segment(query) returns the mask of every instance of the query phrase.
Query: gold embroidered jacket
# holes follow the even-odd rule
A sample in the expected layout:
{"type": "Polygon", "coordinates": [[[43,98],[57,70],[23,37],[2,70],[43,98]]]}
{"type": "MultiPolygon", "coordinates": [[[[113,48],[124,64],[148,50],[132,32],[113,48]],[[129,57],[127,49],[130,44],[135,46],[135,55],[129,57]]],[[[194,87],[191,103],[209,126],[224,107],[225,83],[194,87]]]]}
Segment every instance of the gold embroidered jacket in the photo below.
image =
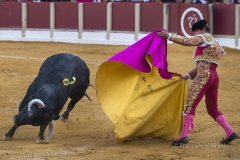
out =
{"type": "MultiPolygon", "coordinates": [[[[222,47],[217,41],[217,40],[213,38],[211,34],[207,33],[197,35],[189,37],[182,36],[170,33],[169,38],[169,40],[174,42],[180,44],[187,46],[196,46],[195,50],[193,53],[193,64],[198,62],[199,61],[205,61],[217,64],[218,66],[222,55],[225,54],[225,53],[222,47]]],[[[189,72],[189,74],[193,80],[197,73],[197,71],[196,68],[189,72]]]]}

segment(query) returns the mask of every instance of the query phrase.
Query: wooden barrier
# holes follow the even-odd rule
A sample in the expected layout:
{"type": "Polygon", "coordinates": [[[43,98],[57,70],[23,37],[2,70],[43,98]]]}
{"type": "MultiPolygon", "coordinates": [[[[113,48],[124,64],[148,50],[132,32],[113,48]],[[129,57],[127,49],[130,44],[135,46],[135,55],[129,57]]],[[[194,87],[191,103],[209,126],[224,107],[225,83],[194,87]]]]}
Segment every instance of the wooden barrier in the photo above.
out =
{"type": "Polygon", "coordinates": [[[87,30],[106,30],[107,20],[107,3],[89,3],[85,2],[87,3],[83,3],[83,7],[84,21],[84,29],[87,30]]]}
{"type": "Polygon", "coordinates": [[[54,3],[50,3],[50,38],[53,38],[53,35],[55,27],[55,7],[54,3]]]}
{"type": "Polygon", "coordinates": [[[213,4],[213,34],[222,35],[235,35],[235,4],[227,4],[229,5],[223,4],[213,4]]]}
{"type": "Polygon", "coordinates": [[[201,19],[206,19],[204,20],[208,21],[208,5],[206,4],[193,4],[195,5],[190,4],[186,4],[180,3],[178,15],[179,15],[179,19],[180,25],[179,23],[178,31],[177,33],[181,35],[188,36],[192,36],[193,34],[191,25],[201,19]]]}
{"type": "Polygon", "coordinates": [[[78,29],[78,3],[76,2],[63,2],[65,3],[59,2],[55,2],[55,29],[78,29]]]}
{"type": "Polygon", "coordinates": [[[50,2],[39,3],[27,2],[27,28],[31,28],[38,29],[36,28],[49,29],[50,27],[50,2]]]}
{"type": "Polygon", "coordinates": [[[136,41],[140,38],[138,37],[140,30],[140,4],[139,3],[135,5],[135,31],[134,40],[136,40],[136,41]]]}
{"type": "Polygon", "coordinates": [[[25,37],[25,34],[27,26],[27,7],[26,3],[22,3],[22,37],[25,37]]]}
{"type": "Polygon", "coordinates": [[[21,3],[13,2],[1,2],[0,5],[0,28],[21,28],[22,26],[22,13],[22,5],[21,3]]]}
{"type": "Polygon", "coordinates": [[[170,3],[169,6],[169,31],[175,33],[179,32],[178,31],[178,26],[179,28],[178,24],[180,24],[179,17],[176,15],[178,15],[179,5],[178,3],[170,3]]]}
{"type": "Polygon", "coordinates": [[[78,38],[82,38],[82,34],[83,30],[87,30],[91,31],[96,30],[106,30],[106,39],[110,39],[110,35],[112,31],[131,32],[135,33],[134,40],[138,40],[138,34],[141,32],[149,32],[163,28],[164,28],[171,32],[187,36],[192,35],[191,26],[193,23],[202,18],[207,20],[212,28],[211,33],[215,35],[221,35],[234,36],[238,41],[239,33],[239,5],[231,4],[196,4],[174,3],[165,4],[155,3],[134,3],[130,2],[108,3],[103,2],[99,3],[55,2],[43,2],[39,3],[29,2],[25,3],[15,2],[5,2],[0,4],[0,28],[22,28],[22,37],[25,37],[26,28],[39,29],[50,29],[50,37],[53,37],[54,29],[73,29],[78,30],[79,34],[78,38]]]}
{"type": "Polygon", "coordinates": [[[115,31],[131,31],[133,32],[135,28],[135,3],[121,2],[117,2],[119,3],[112,3],[112,30],[115,31]]]}
{"type": "Polygon", "coordinates": [[[240,35],[240,5],[236,5],[235,8],[235,46],[238,46],[238,39],[240,35]]]}
{"type": "Polygon", "coordinates": [[[141,8],[140,15],[140,31],[146,32],[150,32],[155,30],[159,30],[163,28],[163,4],[157,3],[152,3],[142,4],[141,2],[140,7],[141,8]]]}

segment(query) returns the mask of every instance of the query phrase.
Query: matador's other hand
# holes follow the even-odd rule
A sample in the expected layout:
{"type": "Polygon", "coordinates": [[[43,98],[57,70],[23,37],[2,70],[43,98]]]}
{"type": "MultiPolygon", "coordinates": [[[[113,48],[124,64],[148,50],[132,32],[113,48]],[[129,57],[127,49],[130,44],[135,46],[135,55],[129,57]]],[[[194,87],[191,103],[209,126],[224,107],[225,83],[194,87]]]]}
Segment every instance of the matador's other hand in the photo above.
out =
{"type": "Polygon", "coordinates": [[[169,37],[169,33],[165,31],[159,31],[161,32],[157,32],[157,34],[159,37],[168,38],[169,37]]]}
{"type": "Polygon", "coordinates": [[[189,79],[189,75],[187,74],[183,75],[182,74],[182,79],[186,79],[185,80],[189,79]]]}

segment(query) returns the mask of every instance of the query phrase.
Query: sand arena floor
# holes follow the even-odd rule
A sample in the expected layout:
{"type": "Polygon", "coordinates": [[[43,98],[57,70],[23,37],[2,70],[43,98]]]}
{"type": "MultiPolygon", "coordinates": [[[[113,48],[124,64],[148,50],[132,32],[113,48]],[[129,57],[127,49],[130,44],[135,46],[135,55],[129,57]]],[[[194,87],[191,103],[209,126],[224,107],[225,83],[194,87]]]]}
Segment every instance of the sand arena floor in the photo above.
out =
{"type": "MultiPolygon", "coordinates": [[[[66,160],[135,160],[146,160],[203,159],[215,160],[226,159],[240,159],[240,139],[233,141],[230,145],[222,146],[218,145],[220,140],[225,137],[225,133],[221,127],[207,114],[203,99],[198,107],[195,119],[195,129],[191,131],[189,136],[190,142],[182,147],[172,147],[170,141],[154,138],[135,139],[121,143],[117,143],[114,138],[113,129],[113,125],[102,110],[96,96],[95,90],[90,87],[86,93],[93,99],[90,101],[85,97],[79,102],[71,113],[67,122],[55,121],[55,127],[49,144],[36,144],[35,141],[39,131],[39,127],[27,126],[18,127],[12,141],[0,141],[0,159],[20,160],[24,159],[33,160],[46,160],[44,159],[57,160],[61,159],[66,160]]],[[[91,73],[91,84],[95,85],[95,78],[97,70],[100,64],[116,53],[126,48],[127,46],[87,45],[57,43],[11,42],[0,42],[0,114],[0,136],[3,136],[13,125],[12,118],[18,111],[19,104],[25,94],[28,87],[37,74],[40,66],[46,58],[54,54],[62,52],[70,52],[82,58],[86,62],[90,69],[91,73]]],[[[240,120],[239,116],[240,108],[240,73],[239,75],[240,50],[225,48],[227,55],[223,57],[220,65],[218,71],[220,77],[219,100],[219,108],[225,115],[232,128],[240,135],[240,120]]],[[[169,71],[176,72],[183,74],[187,72],[194,67],[191,62],[193,47],[185,47],[175,44],[170,44],[168,53],[169,71]]],[[[66,105],[62,111],[66,110],[66,105]]]]}

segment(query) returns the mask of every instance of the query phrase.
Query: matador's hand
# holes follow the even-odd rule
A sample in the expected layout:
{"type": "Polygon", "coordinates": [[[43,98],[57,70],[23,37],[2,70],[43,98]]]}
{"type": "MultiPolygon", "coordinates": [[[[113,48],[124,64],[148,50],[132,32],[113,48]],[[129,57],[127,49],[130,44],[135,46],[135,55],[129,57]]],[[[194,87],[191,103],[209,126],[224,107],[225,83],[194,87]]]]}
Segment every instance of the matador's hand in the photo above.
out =
{"type": "Polygon", "coordinates": [[[157,34],[159,37],[168,38],[169,37],[169,33],[165,31],[159,31],[161,32],[157,32],[157,34]]]}
{"type": "Polygon", "coordinates": [[[190,78],[188,74],[184,74],[186,75],[182,75],[182,79],[185,79],[186,80],[190,78]]]}

